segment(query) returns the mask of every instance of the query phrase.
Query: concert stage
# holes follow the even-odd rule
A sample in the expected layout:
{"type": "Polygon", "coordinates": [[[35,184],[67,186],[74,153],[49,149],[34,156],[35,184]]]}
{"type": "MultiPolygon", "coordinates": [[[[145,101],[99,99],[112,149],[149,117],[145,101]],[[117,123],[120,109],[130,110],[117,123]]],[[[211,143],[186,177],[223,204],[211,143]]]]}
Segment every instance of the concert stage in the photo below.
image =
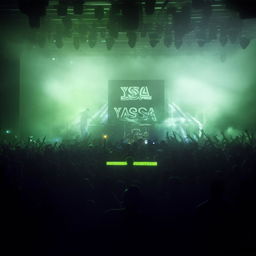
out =
{"type": "Polygon", "coordinates": [[[150,141],[158,141],[166,138],[166,134],[170,134],[174,133],[181,138],[185,139],[189,136],[200,136],[203,128],[202,123],[190,114],[182,111],[180,107],[173,103],[166,103],[165,97],[164,80],[110,80],[108,87],[108,104],[103,105],[100,109],[89,118],[88,125],[88,134],[94,137],[105,135],[113,141],[123,141],[129,143],[139,140],[150,141]]]}

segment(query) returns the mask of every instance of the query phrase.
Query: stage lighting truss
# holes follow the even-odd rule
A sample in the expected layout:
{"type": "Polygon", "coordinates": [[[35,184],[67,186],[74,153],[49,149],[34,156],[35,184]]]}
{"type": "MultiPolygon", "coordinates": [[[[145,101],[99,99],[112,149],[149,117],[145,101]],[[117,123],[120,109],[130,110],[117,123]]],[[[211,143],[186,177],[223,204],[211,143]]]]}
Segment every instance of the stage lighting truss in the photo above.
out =
{"type": "Polygon", "coordinates": [[[35,0],[21,0],[18,2],[20,11],[28,16],[29,24],[31,28],[40,28],[40,18],[46,15],[46,10],[49,3],[49,0],[34,1],[35,0]]]}
{"type": "Polygon", "coordinates": [[[249,45],[250,43],[250,39],[248,39],[248,38],[244,36],[240,38],[240,45],[242,49],[246,49],[249,45]]]}
{"type": "Polygon", "coordinates": [[[80,41],[79,37],[74,37],[73,40],[74,47],[77,51],[80,47],[80,41]]]}
{"type": "MultiPolygon", "coordinates": [[[[94,35],[104,30],[109,37],[103,36],[102,44],[106,42],[106,47],[110,50],[114,45],[125,41],[124,36],[128,33],[128,44],[131,48],[140,47],[141,45],[140,41],[142,37],[148,36],[149,47],[155,48],[162,39],[164,47],[175,47],[179,49],[191,39],[190,33],[200,27],[204,32],[204,36],[199,38],[195,37],[198,46],[202,47],[215,40],[218,39],[220,45],[225,46],[229,43],[239,43],[242,49],[246,49],[254,37],[248,34],[246,38],[242,38],[243,17],[251,17],[255,9],[252,5],[246,4],[253,0],[220,0],[216,1],[206,0],[162,1],[158,0],[136,1],[97,1],[73,0],[19,0],[19,7],[20,11],[28,16],[31,28],[40,28],[40,18],[47,15],[47,18],[42,22],[45,26],[45,20],[48,20],[55,25],[51,27],[58,27],[58,23],[62,20],[63,40],[58,40],[57,47],[61,49],[66,39],[70,44],[70,39],[76,37],[78,31],[81,44],[87,42],[90,48],[94,48],[99,41],[94,35]],[[87,27],[92,27],[91,31],[83,30],[83,22],[87,27]],[[243,3],[236,6],[226,4],[229,2],[243,3]],[[239,6],[245,8],[246,11],[240,10],[239,6]],[[54,8],[55,12],[51,13],[54,8]]],[[[45,45],[43,37],[38,44],[42,49],[45,45]]],[[[76,42],[75,49],[80,48],[76,42]]],[[[57,31],[51,31],[53,35],[57,31]]]]}

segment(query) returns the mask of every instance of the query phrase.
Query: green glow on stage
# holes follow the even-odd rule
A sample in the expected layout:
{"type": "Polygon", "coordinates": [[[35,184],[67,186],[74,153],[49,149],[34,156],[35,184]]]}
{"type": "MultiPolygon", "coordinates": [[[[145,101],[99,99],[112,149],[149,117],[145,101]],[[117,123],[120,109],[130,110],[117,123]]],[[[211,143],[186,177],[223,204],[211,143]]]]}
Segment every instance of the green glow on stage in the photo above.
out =
{"type": "Polygon", "coordinates": [[[158,166],[158,163],[156,162],[143,162],[135,161],[134,163],[133,161],[133,166],[158,166]]]}
{"type": "MultiPolygon", "coordinates": [[[[165,84],[166,103],[175,103],[185,113],[189,113],[201,123],[207,133],[212,132],[227,131],[233,135],[233,131],[256,129],[256,103],[255,99],[256,89],[255,83],[256,79],[253,56],[256,52],[256,42],[252,43],[244,52],[240,48],[209,46],[204,48],[190,47],[177,51],[171,48],[169,55],[161,54],[160,49],[152,49],[147,53],[138,55],[136,49],[130,50],[128,54],[120,54],[117,47],[108,52],[105,48],[98,53],[98,48],[92,49],[85,46],[83,54],[66,46],[59,50],[39,49],[24,50],[21,59],[20,104],[20,128],[25,135],[32,135],[36,137],[64,138],[67,133],[73,135],[69,137],[74,138],[80,134],[79,122],[82,111],[89,107],[91,116],[95,114],[103,105],[108,103],[108,80],[164,80],[165,84]],[[220,55],[225,49],[227,57],[225,62],[221,62],[220,55]]],[[[115,139],[112,136],[109,140],[115,139]]]]}
{"type": "Polygon", "coordinates": [[[107,161],[106,164],[108,166],[127,166],[128,165],[127,162],[113,161],[107,161]]]}

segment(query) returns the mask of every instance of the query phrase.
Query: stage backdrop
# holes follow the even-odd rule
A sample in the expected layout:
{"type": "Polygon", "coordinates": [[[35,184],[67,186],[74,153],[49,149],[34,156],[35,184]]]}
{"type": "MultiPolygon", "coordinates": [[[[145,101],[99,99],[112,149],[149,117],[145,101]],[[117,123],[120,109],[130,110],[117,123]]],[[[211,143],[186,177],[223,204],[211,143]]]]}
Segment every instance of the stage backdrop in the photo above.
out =
{"type": "Polygon", "coordinates": [[[158,123],[163,121],[164,117],[164,98],[165,100],[164,91],[164,80],[110,80],[108,88],[108,111],[109,123],[112,124],[119,123],[123,121],[142,123],[158,123]]]}

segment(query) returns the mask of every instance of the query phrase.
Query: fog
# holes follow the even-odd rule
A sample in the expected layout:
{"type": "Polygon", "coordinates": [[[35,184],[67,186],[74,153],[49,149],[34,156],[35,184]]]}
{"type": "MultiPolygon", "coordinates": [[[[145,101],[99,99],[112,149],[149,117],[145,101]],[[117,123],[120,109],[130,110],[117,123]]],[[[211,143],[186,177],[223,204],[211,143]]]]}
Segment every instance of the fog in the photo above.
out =
{"type": "Polygon", "coordinates": [[[53,50],[34,48],[24,49],[21,55],[21,102],[20,117],[21,129],[27,133],[40,136],[48,135],[57,136],[69,129],[74,130],[79,120],[79,114],[86,108],[90,108],[92,114],[96,112],[108,99],[107,89],[109,80],[164,80],[165,86],[166,102],[177,104],[182,110],[195,116],[203,125],[206,131],[211,132],[222,131],[227,129],[248,130],[254,129],[256,105],[255,101],[256,81],[254,66],[254,56],[256,52],[256,42],[252,42],[246,50],[242,50],[238,45],[224,48],[216,44],[207,47],[201,48],[196,45],[190,46],[184,46],[184,49],[177,50],[173,47],[169,49],[172,54],[165,55],[163,54],[157,55],[158,48],[152,49],[152,54],[138,55],[121,54],[113,49],[106,54],[97,54],[97,49],[91,54],[86,54],[66,48],[53,50]]]}

